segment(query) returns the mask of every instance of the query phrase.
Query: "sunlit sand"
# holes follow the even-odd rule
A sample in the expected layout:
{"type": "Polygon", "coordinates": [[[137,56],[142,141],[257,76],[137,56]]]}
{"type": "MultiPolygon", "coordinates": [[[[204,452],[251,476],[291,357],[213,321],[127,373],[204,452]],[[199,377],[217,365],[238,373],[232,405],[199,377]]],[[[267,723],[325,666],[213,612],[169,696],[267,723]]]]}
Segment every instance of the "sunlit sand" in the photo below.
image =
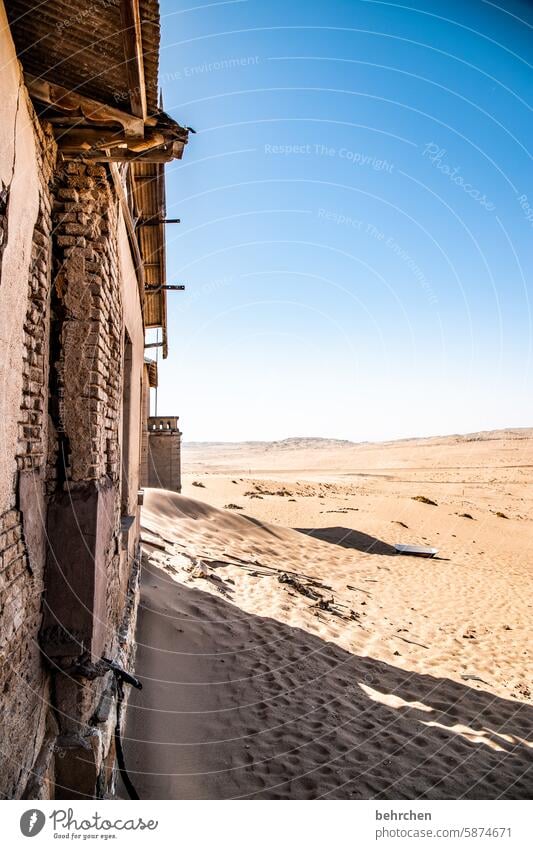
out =
{"type": "Polygon", "coordinates": [[[362,446],[302,440],[279,444],[184,447],[185,484],[182,496],[159,490],[147,491],[143,510],[144,560],[137,668],[145,689],[132,694],[129,712],[127,754],[132,777],[144,798],[521,798],[531,795],[532,746],[531,642],[533,598],[531,575],[533,431],[519,431],[362,446]],[[397,542],[437,546],[437,558],[421,559],[396,554],[393,547],[397,542]]]}

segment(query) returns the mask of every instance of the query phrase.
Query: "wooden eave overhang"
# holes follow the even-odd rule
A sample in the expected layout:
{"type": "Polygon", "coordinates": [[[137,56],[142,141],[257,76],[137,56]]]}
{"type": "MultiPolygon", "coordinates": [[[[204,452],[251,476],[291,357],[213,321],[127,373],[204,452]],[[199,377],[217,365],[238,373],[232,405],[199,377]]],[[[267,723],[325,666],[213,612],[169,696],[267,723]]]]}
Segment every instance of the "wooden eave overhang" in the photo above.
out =
{"type": "Polygon", "coordinates": [[[161,336],[160,340],[163,358],[167,358],[168,350],[167,325],[167,292],[162,288],[166,283],[165,218],[166,213],[164,165],[160,163],[138,161],[131,167],[132,188],[137,214],[136,231],[144,264],[144,320],[147,329],[161,328],[161,336]]]}
{"type": "Polygon", "coordinates": [[[40,117],[52,125],[59,150],[65,159],[82,158],[96,162],[152,162],[161,164],[182,158],[184,147],[188,140],[188,131],[160,109],[153,115],[143,118],[50,82],[45,79],[26,73],[25,80],[28,90],[40,117]]]}
{"type": "Polygon", "coordinates": [[[160,36],[159,0],[79,0],[74,6],[70,0],[48,0],[36,9],[34,0],[10,0],[7,9],[10,25],[18,56],[24,70],[26,84],[39,115],[51,123],[61,153],[67,159],[79,156],[99,162],[128,162],[138,158],[162,163],[181,158],[189,131],[158,108],[158,67],[160,36]]]}
{"type": "Polygon", "coordinates": [[[148,358],[144,358],[144,362],[147,368],[148,378],[148,383],[150,388],[156,388],[158,385],[158,371],[157,362],[148,358]]]}

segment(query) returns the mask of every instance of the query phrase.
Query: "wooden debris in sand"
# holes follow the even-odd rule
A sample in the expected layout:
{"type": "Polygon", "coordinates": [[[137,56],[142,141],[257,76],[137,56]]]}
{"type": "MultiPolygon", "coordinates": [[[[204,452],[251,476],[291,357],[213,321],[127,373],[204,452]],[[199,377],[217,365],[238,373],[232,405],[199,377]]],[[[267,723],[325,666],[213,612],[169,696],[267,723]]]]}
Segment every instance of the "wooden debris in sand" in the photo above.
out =
{"type": "Polygon", "coordinates": [[[359,622],[361,615],[349,607],[347,614],[341,609],[347,607],[347,605],[335,601],[334,596],[329,599],[320,598],[312,607],[316,609],[316,616],[320,610],[321,611],[327,612],[347,621],[354,621],[359,622]]]}
{"type": "Polygon", "coordinates": [[[321,600],[321,595],[308,584],[303,583],[296,578],[286,573],[283,573],[278,576],[278,583],[285,584],[295,589],[299,593],[314,600],[321,600]]]}
{"type": "Polygon", "coordinates": [[[202,560],[198,559],[194,565],[191,571],[192,577],[197,578],[206,578],[210,577],[210,573],[208,568],[206,564],[202,560]]]}
{"type": "Polygon", "coordinates": [[[142,543],[155,548],[163,550],[166,550],[166,542],[162,538],[152,534],[142,531],[141,536],[141,541],[142,543]]]}
{"type": "Polygon", "coordinates": [[[461,678],[466,681],[470,680],[485,684],[485,685],[490,686],[487,681],[486,681],[480,677],[474,674],[461,674],[461,678]]]}
{"type": "Polygon", "coordinates": [[[371,597],[371,593],[365,589],[350,585],[346,585],[347,589],[348,589],[352,591],[361,592],[371,597]]]}
{"type": "Polygon", "coordinates": [[[412,497],[412,499],[421,503],[433,506],[438,506],[438,503],[431,499],[427,497],[422,495],[420,495],[412,497]]]}
{"type": "MultiPolygon", "coordinates": [[[[293,495],[293,492],[285,488],[281,488],[276,490],[266,488],[258,484],[254,484],[254,490],[256,494],[276,496],[285,497],[293,495]]],[[[252,495],[251,491],[245,493],[245,495],[252,495]]]]}

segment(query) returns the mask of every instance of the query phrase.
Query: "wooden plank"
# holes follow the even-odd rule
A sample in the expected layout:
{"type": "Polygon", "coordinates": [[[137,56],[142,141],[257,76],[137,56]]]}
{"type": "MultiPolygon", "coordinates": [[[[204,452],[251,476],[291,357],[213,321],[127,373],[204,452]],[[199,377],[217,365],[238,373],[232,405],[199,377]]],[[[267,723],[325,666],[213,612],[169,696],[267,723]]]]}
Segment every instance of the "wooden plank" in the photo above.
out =
{"type": "MultiPolygon", "coordinates": [[[[129,162],[143,162],[164,164],[170,162],[174,159],[182,159],[182,150],[176,156],[175,146],[171,146],[165,152],[158,148],[141,153],[136,153],[126,150],[122,150],[118,148],[110,150],[108,155],[103,151],[88,151],[83,153],[83,158],[89,161],[97,163],[102,162],[110,162],[114,163],[129,162]]],[[[62,151],[63,155],[66,160],[78,158],[80,152],[72,151],[62,151]]]]}
{"type": "Polygon", "coordinates": [[[120,8],[122,28],[122,36],[127,72],[131,111],[135,115],[145,120],[147,116],[147,109],[142,41],[141,21],[138,0],[120,0],[120,8]]]}
{"type": "Polygon", "coordinates": [[[105,148],[115,148],[120,145],[126,145],[134,154],[141,153],[156,148],[160,148],[172,143],[167,141],[163,134],[148,128],[144,140],[135,140],[125,135],[122,127],[114,129],[83,125],[83,119],[78,119],[78,124],[74,126],[63,126],[60,121],[54,120],[53,124],[57,143],[62,149],[83,150],[97,150],[105,148]]]}
{"type": "Polygon", "coordinates": [[[79,111],[84,118],[95,123],[110,124],[121,124],[127,137],[131,139],[144,139],[144,123],[143,119],[89,98],[43,79],[34,77],[29,74],[25,74],[25,82],[31,97],[53,108],[66,113],[79,111]]]}
{"type": "Polygon", "coordinates": [[[110,162],[110,171],[123,215],[134,260],[134,264],[137,276],[141,307],[144,306],[145,289],[144,288],[144,268],[141,254],[135,231],[127,198],[123,186],[120,172],[116,164],[110,162]]]}

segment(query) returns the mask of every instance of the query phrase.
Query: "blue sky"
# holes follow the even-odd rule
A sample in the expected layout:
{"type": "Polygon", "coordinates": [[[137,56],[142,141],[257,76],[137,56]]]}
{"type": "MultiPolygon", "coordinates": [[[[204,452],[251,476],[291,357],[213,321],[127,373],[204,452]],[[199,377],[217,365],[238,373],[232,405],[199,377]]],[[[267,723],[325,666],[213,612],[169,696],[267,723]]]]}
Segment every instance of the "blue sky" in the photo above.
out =
{"type": "Polygon", "coordinates": [[[378,440],[532,424],[531,317],[531,274],[533,254],[533,195],[530,106],[533,9],[527,2],[421,2],[414,5],[358,0],[332,0],[328,3],[250,0],[206,4],[163,0],[160,78],[167,112],[195,130],[182,160],[167,167],[167,214],[183,222],[167,228],[167,282],[186,283],[186,293],[169,293],[169,358],[160,365],[159,414],[179,414],[186,440],[274,439],[303,435],[378,440]]]}

